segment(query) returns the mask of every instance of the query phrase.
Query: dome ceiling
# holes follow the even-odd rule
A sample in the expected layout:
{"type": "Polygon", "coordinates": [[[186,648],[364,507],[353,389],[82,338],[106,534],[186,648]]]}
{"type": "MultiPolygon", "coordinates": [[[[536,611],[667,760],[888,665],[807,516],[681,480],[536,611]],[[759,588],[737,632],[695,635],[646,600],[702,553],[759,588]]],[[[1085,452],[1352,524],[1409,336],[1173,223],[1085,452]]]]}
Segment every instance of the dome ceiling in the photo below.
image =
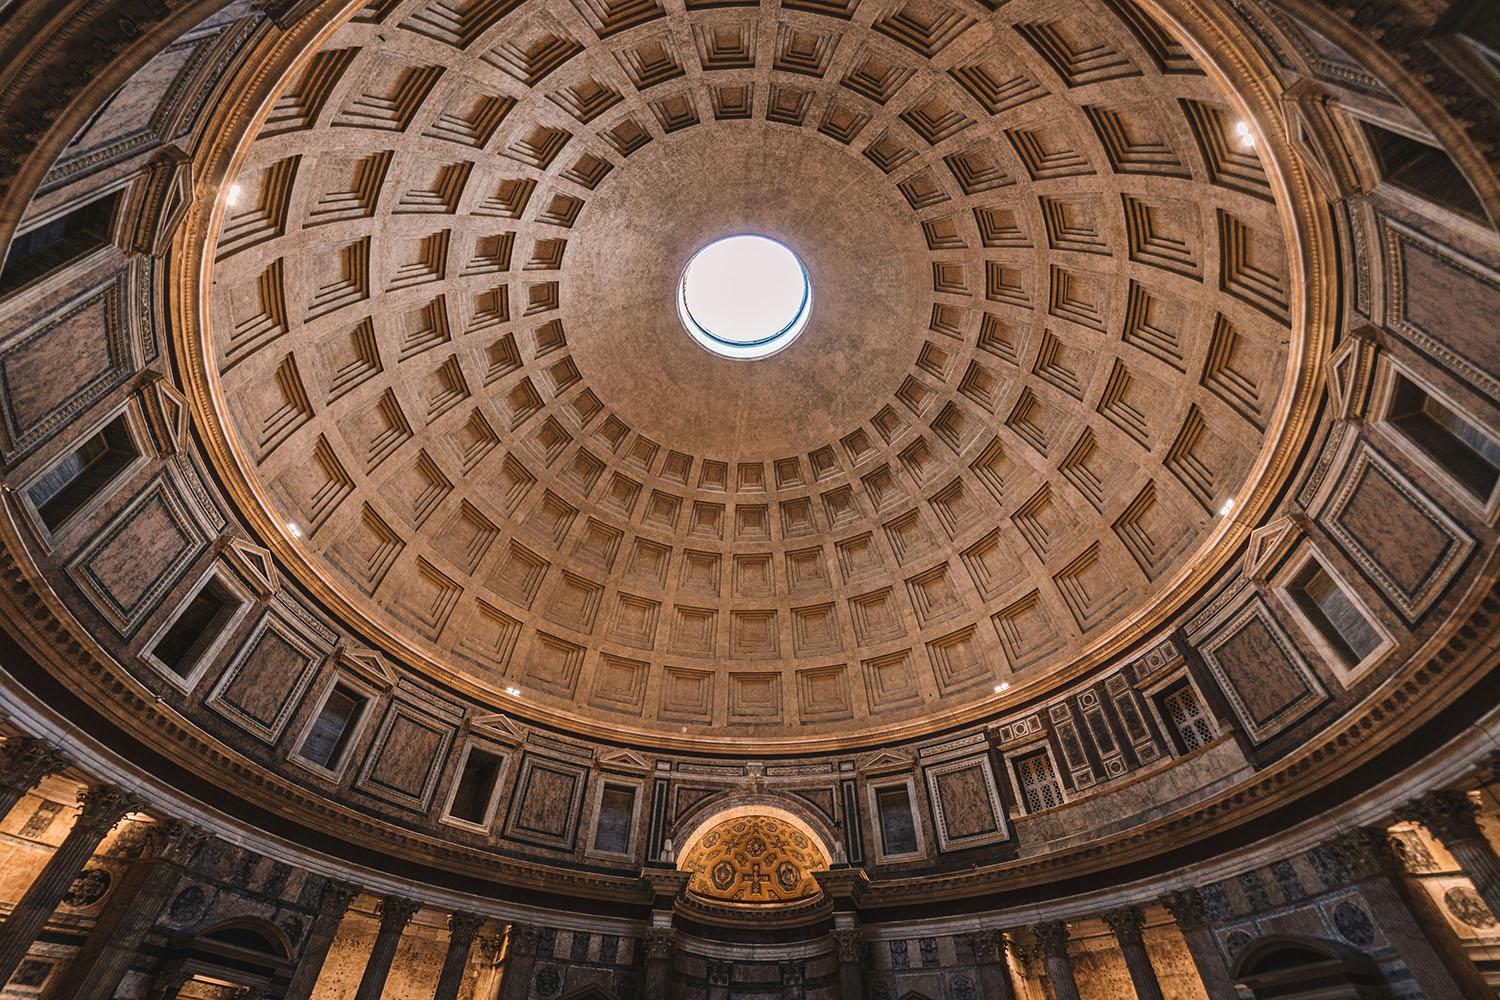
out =
{"type": "Polygon", "coordinates": [[[242,477],[301,562],[289,564],[305,586],[362,621],[369,640],[516,709],[644,735],[776,739],[840,735],[985,709],[1002,683],[1040,682],[1181,597],[1172,586],[1195,560],[1222,558],[1211,545],[1226,502],[1245,493],[1275,435],[1299,290],[1267,176],[1225,96],[1168,33],[1133,7],[1103,0],[985,5],[950,0],[801,0],[777,4],[403,1],[367,7],[291,74],[227,190],[206,312],[217,398],[242,477]],[[752,363],[712,357],[682,331],[673,296],[684,263],[705,243],[736,232],[759,232],[789,245],[807,266],[816,300],[810,326],[786,351],[752,363]]]}

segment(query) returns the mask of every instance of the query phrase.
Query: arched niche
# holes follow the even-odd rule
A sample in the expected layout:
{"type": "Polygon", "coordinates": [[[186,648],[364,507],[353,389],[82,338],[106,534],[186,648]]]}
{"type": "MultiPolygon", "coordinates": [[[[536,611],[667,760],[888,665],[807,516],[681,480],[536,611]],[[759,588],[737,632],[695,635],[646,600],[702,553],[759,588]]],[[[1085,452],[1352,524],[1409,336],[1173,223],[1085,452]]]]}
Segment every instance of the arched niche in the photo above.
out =
{"type": "Polygon", "coordinates": [[[1383,1000],[1393,995],[1375,962],[1352,948],[1329,940],[1289,935],[1268,935],[1251,942],[1237,956],[1231,970],[1235,983],[1249,990],[1259,1000],[1273,997],[1282,1000],[1383,1000]]]}
{"type": "Polygon", "coordinates": [[[676,858],[683,858],[710,829],[727,820],[747,816],[765,816],[786,821],[811,839],[814,845],[830,863],[836,863],[841,858],[842,842],[825,822],[795,802],[783,797],[760,794],[750,795],[731,794],[714,796],[692,806],[673,825],[671,839],[676,858]]]}

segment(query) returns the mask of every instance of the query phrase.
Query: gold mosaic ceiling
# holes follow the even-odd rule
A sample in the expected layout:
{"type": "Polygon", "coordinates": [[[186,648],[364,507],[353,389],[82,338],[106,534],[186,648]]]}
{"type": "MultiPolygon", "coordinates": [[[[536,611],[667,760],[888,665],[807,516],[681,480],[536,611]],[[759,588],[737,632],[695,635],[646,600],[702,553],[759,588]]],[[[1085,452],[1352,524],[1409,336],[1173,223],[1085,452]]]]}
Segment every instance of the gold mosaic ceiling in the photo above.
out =
{"type": "Polygon", "coordinates": [[[828,861],[809,837],[784,820],[766,816],[748,815],[725,820],[706,832],[689,850],[679,867],[693,874],[687,890],[706,899],[737,903],[790,903],[816,895],[821,891],[812,873],[828,869],[828,861]]]}
{"type": "Polygon", "coordinates": [[[207,311],[215,386],[242,476],[303,563],[290,567],[304,585],[361,624],[369,641],[511,709],[647,736],[791,740],[957,718],[1044,679],[1179,599],[1171,585],[1209,549],[1225,503],[1243,492],[1277,431],[1299,288],[1268,179],[1229,99],[1160,23],[1126,0],[787,0],[777,3],[395,0],[366,7],[290,75],[227,189],[207,311]],[[787,351],[750,364],[708,356],[680,329],[672,294],[684,262],[708,240],[745,230],[781,239],[807,263],[816,299],[811,325],[787,351]]]}

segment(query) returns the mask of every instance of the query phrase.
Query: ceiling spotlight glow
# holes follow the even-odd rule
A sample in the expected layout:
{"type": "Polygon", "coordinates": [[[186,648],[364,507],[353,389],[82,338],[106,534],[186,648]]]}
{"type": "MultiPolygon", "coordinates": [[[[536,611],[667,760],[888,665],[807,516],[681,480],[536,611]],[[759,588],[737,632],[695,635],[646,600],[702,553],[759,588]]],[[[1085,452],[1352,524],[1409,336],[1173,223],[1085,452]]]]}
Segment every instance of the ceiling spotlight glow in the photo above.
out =
{"type": "Polygon", "coordinates": [[[1249,147],[1253,147],[1256,141],[1247,122],[1241,121],[1235,125],[1235,132],[1243,146],[1249,147]]]}
{"type": "Polygon", "coordinates": [[[296,523],[290,522],[286,522],[286,528],[288,531],[294,538],[298,538],[302,537],[302,531],[296,523]]]}
{"type": "Polygon", "coordinates": [[[1010,682],[1002,682],[994,686],[994,693],[1002,693],[1010,688],[1010,682]]]}
{"type": "Polygon", "coordinates": [[[521,689],[511,686],[505,689],[505,693],[513,697],[518,697],[522,694],[521,689]]]}
{"type": "Polygon", "coordinates": [[[238,204],[241,194],[241,187],[237,184],[233,184],[229,189],[226,199],[226,203],[232,207],[238,204]]]}
{"type": "Polygon", "coordinates": [[[1225,501],[1220,511],[1220,516],[1227,516],[1233,511],[1235,504],[1234,498],[1230,498],[1225,501]]]}
{"type": "Polygon", "coordinates": [[[777,241],[750,233],[722,238],[700,249],[689,261],[679,283],[677,299],[678,312],[685,329],[699,345],[719,356],[740,360],[762,359],[787,347],[806,327],[813,303],[809,276],[795,253],[777,241]]]}

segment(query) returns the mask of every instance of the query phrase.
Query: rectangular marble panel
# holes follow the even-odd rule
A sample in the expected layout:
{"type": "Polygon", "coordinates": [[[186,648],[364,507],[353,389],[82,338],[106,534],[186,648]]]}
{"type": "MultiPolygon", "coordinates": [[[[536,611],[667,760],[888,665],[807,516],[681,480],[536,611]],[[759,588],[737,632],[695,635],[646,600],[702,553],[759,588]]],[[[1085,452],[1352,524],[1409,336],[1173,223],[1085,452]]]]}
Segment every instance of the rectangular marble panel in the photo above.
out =
{"type": "Polygon", "coordinates": [[[1387,325],[1492,398],[1500,395],[1500,356],[1494,349],[1494,329],[1488,324],[1474,322],[1474,317],[1500,315],[1500,276],[1486,267],[1382,215],[1380,225],[1387,266],[1391,273],[1387,286],[1387,325]]]}
{"type": "Polygon", "coordinates": [[[323,653],[310,639],[299,635],[295,627],[277,615],[267,613],[250,633],[207,699],[210,706],[264,741],[274,742],[279,736],[313,674],[311,668],[323,653]]]}
{"type": "Polygon", "coordinates": [[[1202,640],[1200,652],[1253,742],[1261,742],[1275,735],[1324,702],[1328,696],[1324,687],[1263,601],[1257,596],[1202,640]]]}
{"type": "Polygon", "coordinates": [[[128,321],[126,317],[127,277],[122,271],[40,317],[0,346],[0,400],[3,404],[4,443],[7,453],[19,453],[40,443],[122,381],[131,369],[128,321]]]}
{"type": "Polygon", "coordinates": [[[86,549],[73,560],[68,570],[85,594],[118,631],[126,635],[134,631],[208,544],[203,532],[191,516],[168,476],[163,473],[151,481],[103,528],[86,549]]]}
{"type": "Polygon", "coordinates": [[[946,851],[992,843],[1008,839],[1005,815],[988,757],[980,755],[950,761],[924,768],[928,794],[936,824],[940,849],[946,851]]]}
{"type": "Polygon", "coordinates": [[[1474,539],[1368,443],[1360,442],[1318,520],[1357,565],[1379,586],[1408,620],[1414,620],[1426,610],[1459,571],[1474,548],[1474,539]]]}
{"type": "Polygon", "coordinates": [[[398,702],[390,706],[369,751],[357,785],[360,789],[383,799],[421,811],[427,810],[449,748],[457,734],[455,726],[425,715],[413,706],[398,702]]]}
{"type": "Polygon", "coordinates": [[[539,846],[569,850],[574,844],[588,770],[577,764],[529,753],[524,754],[506,820],[505,835],[510,838],[539,846]]]}

